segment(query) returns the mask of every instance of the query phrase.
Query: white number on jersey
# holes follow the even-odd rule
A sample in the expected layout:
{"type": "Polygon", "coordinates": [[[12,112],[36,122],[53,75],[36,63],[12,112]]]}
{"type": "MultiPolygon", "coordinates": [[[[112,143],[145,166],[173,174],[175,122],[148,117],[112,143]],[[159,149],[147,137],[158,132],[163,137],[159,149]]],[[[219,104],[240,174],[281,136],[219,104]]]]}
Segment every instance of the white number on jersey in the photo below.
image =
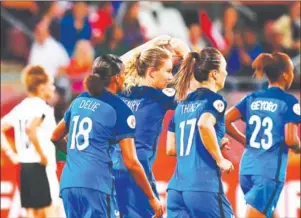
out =
{"type": "Polygon", "coordinates": [[[191,120],[183,121],[180,124],[181,133],[180,131],[180,156],[184,156],[184,133],[185,125],[190,125],[190,129],[189,133],[188,142],[186,149],[185,156],[188,156],[190,154],[192,143],[193,138],[195,130],[196,120],[198,119],[189,119],[191,120]]]}
{"type": "Polygon", "coordinates": [[[79,117],[81,116],[75,116],[72,121],[74,122],[72,134],[71,139],[71,144],[70,149],[74,149],[75,147],[76,146],[78,150],[82,150],[86,149],[89,145],[89,134],[92,129],[92,120],[88,117],[83,118],[78,125],[79,117]],[[79,144],[78,140],[80,136],[83,136],[84,138],[84,142],[81,144],[79,144]],[[88,127],[84,128],[84,127],[86,123],[88,127]]]}
{"type": "Polygon", "coordinates": [[[261,147],[266,150],[268,149],[272,146],[273,142],[273,137],[271,132],[273,127],[273,123],[271,118],[269,117],[265,117],[261,122],[261,118],[258,116],[256,115],[252,115],[249,120],[249,124],[252,125],[255,123],[255,128],[251,136],[250,141],[250,146],[258,149],[261,147]],[[264,133],[267,137],[267,140],[263,139],[260,140],[260,142],[256,142],[256,139],[261,128],[264,128],[264,133]]]}

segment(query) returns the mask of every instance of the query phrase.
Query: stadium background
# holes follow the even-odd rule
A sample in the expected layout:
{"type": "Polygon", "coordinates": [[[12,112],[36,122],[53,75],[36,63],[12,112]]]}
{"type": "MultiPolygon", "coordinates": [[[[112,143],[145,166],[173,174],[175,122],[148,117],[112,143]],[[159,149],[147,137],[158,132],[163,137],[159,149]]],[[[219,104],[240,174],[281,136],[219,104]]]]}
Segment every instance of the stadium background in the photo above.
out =
{"type": "MultiPolygon", "coordinates": [[[[55,2],[15,2],[1,1],[1,117],[24,98],[26,94],[20,82],[20,72],[27,63],[44,65],[47,71],[55,76],[57,88],[55,100],[49,103],[54,105],[57,121],[61,118],[64,111],[74,96],[83,89],[80,84],[81,79],[88,73],[94,57],[106,53],[113,53],[120,55],[132,48],[160,34],[168,34],[179,38],[188,43],[192,50],[196,51],[205,46],[214,46],[223,51],[227,59],[229,76],[227,80],[226,88],[223,93],[230,107],[247,93],[257,88],[265,87],[265,83],[260,83],[251,79],[252,71],[249,64],[256,56],[262,52],[282,51],[288,53],[292,58],[296,68],[296,77],[291,91],[300,101],[300,4],[287,1],[249,1],[215,2],[205,1],[201,2],[191,1],[165,2],[106,2],[71,2],[65,1],[55,2]],[[45,43],[50,37],[54,39],[49,44],[45,43]],[[44,46],[37,46],[37,42],[44,43],[44,46]]],[[[25,213],[20,207],[18,183],[19,165],[13,165],[3,152],[1,152],[1,217],[22,217],[25,213]]],[[[290,153],[287,180],[279,202],[278,207],[281,217],[300,217],[300,156],[290,153]]],[[[231,150],[224,154],[232,160],[235,165],[236,170],[232,173],[223,177],[226,191],[237,217],[243,217],[244,205],[243,197],[239,187],[237,171],[243,148],[232,139],[231,150]]],[[[164,123],[164,130],[160,139],[157,159],[154,166],[154,171],[162,201],[166,199],[165,191],[167,183],[173,172],[176,160],[165,155],[166,126],[172,113],[168,113],[164,123]]],[[[63,165],[64,156],[58,153],[59,166],[63,165]]],[[[7,133],[13,143],[13,129],[7,133]]],[[[243,123],[238,124],[243,128],[243,123]]]]}

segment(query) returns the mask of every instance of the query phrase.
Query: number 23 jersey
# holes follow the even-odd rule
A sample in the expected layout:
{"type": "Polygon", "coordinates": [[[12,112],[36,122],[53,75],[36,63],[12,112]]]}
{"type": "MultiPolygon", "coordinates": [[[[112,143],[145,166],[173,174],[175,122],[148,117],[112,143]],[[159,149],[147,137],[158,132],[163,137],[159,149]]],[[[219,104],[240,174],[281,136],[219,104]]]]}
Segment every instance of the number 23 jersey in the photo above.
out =
{"type": "Polygon", "coordinates": [[[247,142],[240,165],[240,175],[259,175],[284,182],[285,181],[288,153],[288,147],[284,144],[285,136],[285,125],[288,123],[300,123],[300,106],[297,99],[293,96],[277,87],[272,87],[261,91],[258,91],[246,96],[236,107],[240,112],[242,118],[246,124],[246,142],[247,142]]]}

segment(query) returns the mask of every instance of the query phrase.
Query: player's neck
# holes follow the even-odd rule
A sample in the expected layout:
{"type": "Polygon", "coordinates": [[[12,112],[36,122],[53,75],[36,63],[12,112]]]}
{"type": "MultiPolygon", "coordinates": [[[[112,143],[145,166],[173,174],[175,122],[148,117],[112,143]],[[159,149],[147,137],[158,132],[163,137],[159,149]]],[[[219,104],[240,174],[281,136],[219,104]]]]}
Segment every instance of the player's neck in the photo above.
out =
{"type": "Polygon", "coordinates": [[[151,81],[148,79],[142,79],[140,84],[141,86],[145,86],[149,87],[156,88],[153,84],[152,81],[151,81]]]}
{"type": "Polygon", "coordinates": [[[42,95],[37,94],[33,93],[29,93],[28,96],[30,98],[36,98],[34,97],[39,98],[41,98],[39,99],[45,100],[42,95]]]}
{"type": "Polygon", "coordinates": [[[206,88],[214,92],[217,92],[217,88],[216,88],[215,84],[210,83],[206,81],[199,83],[199,87],[197,88],[206,88]]]}
{"type": "Polygon", "coordinates": [[[279,88],[283,90],[285,90],[285,89],[284,85],[277,83],[271,83],[271,85],[270,83],[268,87],[270,88],[275,87],[279,88]]]}

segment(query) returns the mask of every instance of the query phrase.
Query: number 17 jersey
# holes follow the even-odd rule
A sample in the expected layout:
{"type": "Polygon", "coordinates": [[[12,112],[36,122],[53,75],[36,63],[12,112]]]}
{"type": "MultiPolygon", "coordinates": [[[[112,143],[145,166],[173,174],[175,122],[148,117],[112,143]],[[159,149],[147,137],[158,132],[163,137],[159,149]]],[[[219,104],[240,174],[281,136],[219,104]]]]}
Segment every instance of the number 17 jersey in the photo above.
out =
{"type": "Polygon", "coordinates": [[[211,113],[216,119],[216,123],[214,127],[216,132],[216,136],[219,144],[225,133],[224,114],[227,105],[226,102],[222,96],[205,88],[200,88],[188,95],[187,99],[177,105],[173,118],[169,125],[169,131],[175,133],[176,139],[176,143],[177,163],[175,171],[172,178],[169,183],[168,188],[169,189],[180,191],[205,191],[219,193],[223,193],[220,170],[215,161],[204,145],[199,132],[198,123],[199,119],[203,113],[211,113]]]}
{"type": "Polygon", "coordinates": [[[236,107],[240,112],[242,118],[246,124],[246,146],[240,165],[240,175],[259,175],[282,182],[285,180],[288,154],[288,148],[285,144],[285,137],[284,128],[287,123],[300,123],[300,106],[297,99],[290,94],[277,87],[273,87],[260,91],[258,91],[246,96],[236,107]]]}

